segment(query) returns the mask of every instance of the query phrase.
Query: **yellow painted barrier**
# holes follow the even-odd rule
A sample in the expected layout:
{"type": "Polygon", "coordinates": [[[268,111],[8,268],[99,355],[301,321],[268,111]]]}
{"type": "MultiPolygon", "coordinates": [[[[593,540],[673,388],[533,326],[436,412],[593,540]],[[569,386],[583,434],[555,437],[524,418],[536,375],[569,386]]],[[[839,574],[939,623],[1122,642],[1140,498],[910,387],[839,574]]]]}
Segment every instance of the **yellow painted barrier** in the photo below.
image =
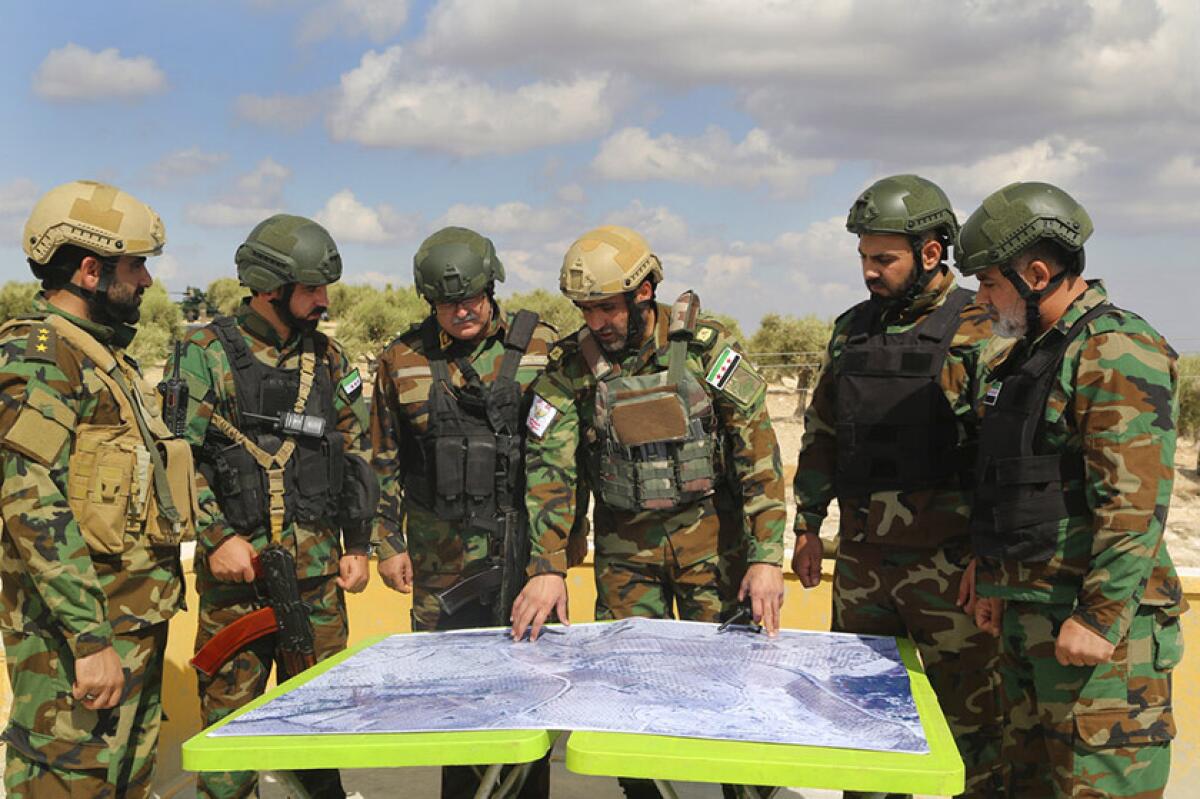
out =
{"type": "MultiPolygon", "coordinates": [[[[167,716],[162,732],[157,787],[165,799],[188,785],[192,777],[180,771],[180,745],[201,729],[195,672],[187,663],[192,653],[196,624],[197,599],[193,589],[194,581],[189,573],[188,610],[172,621],[164,680],[164,709],[167,716]]],[[[1175,712],[1179,730],[1174,749],[1170,794],[1185,795],[1182,787],[1200,781],[1200,729],[1193,720],[1200,719],[1200,659],[1189,653],[1174,674],[1175,712]]],[[[369,636],[409,631],[410,596],[390,591],[374,573],[370,586],[363,594],[348,596],[351,643],[369,636]]],[[[831,561],[826,561],[821,585],[806,591],[792,575],[787,579],[783,623],[787,628],[828,630],[830,623],[830,593],[831,561]]],[[[568,576],[571,618],[578,621],[592,620],[595,595],[591,566],[586,564],[571,570],[568,576]]],[[[1200,647],[1200,570],[1185,570],[1184,591],[1195,610],[1183,616],[1184,635],[1189,647],[1200,647]]],[[[6,675],[0,679],[0,699],[7,708],[10,697],[6,675]]]]}

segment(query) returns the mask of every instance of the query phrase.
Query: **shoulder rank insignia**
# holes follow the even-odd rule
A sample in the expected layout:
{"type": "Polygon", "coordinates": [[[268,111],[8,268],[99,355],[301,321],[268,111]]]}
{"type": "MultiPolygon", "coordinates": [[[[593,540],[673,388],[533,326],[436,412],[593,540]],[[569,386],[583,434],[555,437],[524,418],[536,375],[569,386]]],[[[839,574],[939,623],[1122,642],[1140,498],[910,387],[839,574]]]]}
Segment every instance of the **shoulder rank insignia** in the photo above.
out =
{"type": "Polygon", "coordinates": [[[706,348],[712,345],[718,335],[716,329],[706,325],[699,325],[694,335],[694,341],[699,345],[706,348]]]}
{"type": "Polygon", "coordinates": [[[50,362],[55,362],[57,336],[54,330],[48,325],[36,322],[31,328],[27,341],[25,353],[25,358],[50,362]]]}

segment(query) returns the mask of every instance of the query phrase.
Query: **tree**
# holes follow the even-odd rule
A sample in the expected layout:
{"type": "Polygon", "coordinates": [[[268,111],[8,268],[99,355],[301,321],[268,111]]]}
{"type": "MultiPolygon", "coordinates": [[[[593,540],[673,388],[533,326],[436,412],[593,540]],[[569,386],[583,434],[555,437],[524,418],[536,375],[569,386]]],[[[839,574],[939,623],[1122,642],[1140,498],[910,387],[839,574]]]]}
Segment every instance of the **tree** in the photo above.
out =
{"type": "Polygon", "coordinates": [[[503,309],[507,312],[514,312],[518,310],[530,310],[538,313],[541,320],[557,328],[560,335],[565,335],[582,326],[582,318],[578,310],[570,300],[556,292],[550,292],[540,288],[527,292],[518,292],[500,300],[503,309]]]}
{"type": "Polygon", "coordinates": [[[162,284],[154,283],[143,295],[137,333],[129,349],[130,353],[139,361],[143,368],[163,363],[166,359],[171,342],[182,335],[183,314],[178,304],[172,301],[162,284]]]}
{"type": "Polygon", "coordinates": [[[213,316],[218,314],[227,315],[234,313],[243,298],[249,296],[249,289],[243,286],[234,278],[226,277],[217,279],[210,283],[206,291],[206,296],[209,315],[213,316]]]}
{"type": "Polygon", "coordinates": [[[7,281],[0,289],[0,323],[10,320],[28,311],[33,298],[39,290],[39,284],[34,282],[7,281]]]}
{"type": "Polygon", "coordinates": [[[818,371],[822,354],[832,333],[832,322],[813,315],[798,318],[793,316],[771,313],[762,318],[759,329],[750,339],[749,348],[756,364],[764,368],[769,379],[778,380],[789,374],[797,377],[800,387],[808,387],[818,371]]]}
{"type": "Polygon", "coordinates": [[[356,290],[342,297],[356,296],[358,300],[343,309],[338,322],[337,338],[352,361],[364,358],[375,359],[398,334],[428,315],[430,306],[411,288],[379,290],[369,287],[367,291],[356,291],[364,286],[349,287],[356,290]]]}
{"type": "Polygon", "coordinates": [[[1195,438],[1200,431],[1200,355],[1184,355],[1179,362],[1179,370],[1180,374],[1178,402],[1179,402],[1178,431],[1179,435],[1189,435],[1195,438]]]}

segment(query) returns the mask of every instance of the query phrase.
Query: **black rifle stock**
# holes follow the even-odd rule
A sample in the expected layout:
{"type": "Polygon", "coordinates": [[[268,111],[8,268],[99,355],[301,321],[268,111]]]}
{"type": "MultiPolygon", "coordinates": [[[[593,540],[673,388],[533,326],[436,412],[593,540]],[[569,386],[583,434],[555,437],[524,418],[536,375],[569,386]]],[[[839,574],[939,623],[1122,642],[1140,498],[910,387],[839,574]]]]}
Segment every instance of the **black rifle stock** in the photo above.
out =
{"type": "Polygon", "coordinates": [[[316,664],[313,632],[309,616],[309,607],[301,599],[295,569],[295,560],[290,551],[278,545],[273,544],[266,547],[258,557],[262,586],[265,590],[267,602],[274,611],[278,625],[276,650],[288,675],[293,677],[316,664]]]}

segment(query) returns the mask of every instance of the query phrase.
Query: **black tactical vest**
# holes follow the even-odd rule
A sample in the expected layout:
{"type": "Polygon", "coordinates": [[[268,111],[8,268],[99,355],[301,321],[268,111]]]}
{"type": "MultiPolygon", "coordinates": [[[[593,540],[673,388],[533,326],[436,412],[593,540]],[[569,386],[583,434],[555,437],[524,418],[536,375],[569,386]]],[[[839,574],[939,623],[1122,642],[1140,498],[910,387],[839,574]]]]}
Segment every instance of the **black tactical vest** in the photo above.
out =
{"type": "Polygon", "coordinates": [[[983,418],[980,430],[977,485],[971,519],[972,544],[976,555],[1032,562],[1045,562],[1055,554],[1060,523],[1070,516],[1087,513],[1086,497],[1079,482],[1086,474],[1082,453],[1048,452],[1040,433],[1046,406],[1068,346],[1095,317],[1118,311],[1113,305],[1101,304],[1086,313],[1065,332],[1052,328],[1030,358],[1015,350],[996,372],[999,382],[990,388],[983,401],[983,418]]]}
{"type": "Polygon", "coordinates": [[[959,324],[961,310],[973,300],[974,293],[958,287],[937,308],[912,329],[899,334],[887,334],[869,301],[854,309],[847,342],[837,364],[837,462],[836,487],[838,495],[863,496],[880,490],[912,490],[936,487],[964,474],[972,458],[959,449],[957,420],[940,383],[941,370],[959,324]]]}
{"type": "MultiPolygon", "coordinates": [[[[325,349],[323,345],[317,350],[314,382],[305,407],[305,414],[325,419],[325,431],[322,437],[296,436],[296,448],[285,467],[285,525],[293,523],[332,522],[339,518],[339,501],[342,491],[345,443],[343,435],[335,430],[334,387],[325,349]]],[[[276,419],[282,412],[291,412],[299,394],[300,371],[273,368],[261,362],[250,351],[233,317],[219,317],[210,324],[223,346],[233,374],[237,417],[232,423],[263,450],[274,454],[285,441],[273,422],[247,415],[251,413],[276,419]]],[[[213,487],[223,514],[235,529],[246,534],[268,523],[267,474],[246,450],[212,428],[204,457],[214,463],[217,481],[213,487]]]]}
{"type": "Polygon", "coordinates": [[[526,352],[539,319],[536,313],[524,310],[516,313],[504,340],[505,350],[498,375],[488,386],[464,357],[455,361],[467,385],[459,389],[453,386],[444,353],[440,346],[436,319],[430,316],[421,327],[423,347],[433,376],[428,401],[428,423],[414,457],[405,458],[404,496],[444,520],[465,522],[470,528],[496,533],[503,516],[523,504],[524,473],[521,446],[522,412],[522,389],[516,377],[522,355],[526,352]]]}

